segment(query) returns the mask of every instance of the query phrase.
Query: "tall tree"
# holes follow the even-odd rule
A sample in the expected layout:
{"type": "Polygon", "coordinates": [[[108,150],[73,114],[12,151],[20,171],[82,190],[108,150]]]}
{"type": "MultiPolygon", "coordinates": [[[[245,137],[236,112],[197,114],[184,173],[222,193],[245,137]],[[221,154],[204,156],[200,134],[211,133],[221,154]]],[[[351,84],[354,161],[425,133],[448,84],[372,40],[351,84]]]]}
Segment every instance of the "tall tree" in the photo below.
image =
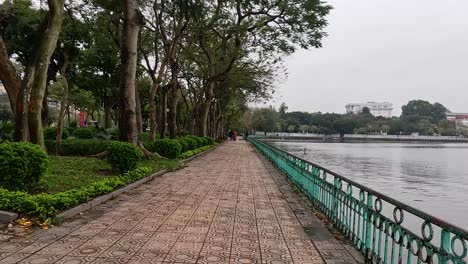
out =
{"type": "Polygon", "coordinates": [[[41,113],[43,99],[46,86],[48,65],[51,57],[55,49],[62,24],[63,14],[64,0],[48,0],[48,4],[49,10],[44,22],[46,25],[41,35],[42,35],[33,60],[29,70],[26,73],[27,90],[29,90],[29,85],[31,91],[28,108],[28,122],[30,138],[31,142],[35,143],[45,148],[43,134],[42,130],[41,113]]]}
{"type": "Polygon", "coordinates": [[[137,0],[123,0],[124,6],[124,38],[121,49],[121,57],[122,77],[120,87],[120,93],[121,109],[119,126],[120,130],[120,139],[136,145],[138,144],[138,133],[136,113],[136,77],[138,54],[138,39],[141,25],[143,24],[143,17],[139,9],[139,5],[137,0]]]}
{"type": "MultiPolygon", "coordinates": [[[[61,28],[63,17],[64,0],[47,0],[48,10],[39,28],[33,38],[39,44],[35,45],[28,44],[29,54],[18,54],[20,62],[22,59],[25,66],[25,70],[23,74],[23,79],[18,87],[19,82],[17,77],[16,81],[12,81],[12,77],[19,75],[14,67],[12,67],[11,58],[9,58],[10,62],[6,61],[4,55],[8,54],[2,38],[0,42],[0,55],[3,59],[0,62],[0,77],[3,82],[5,79],[8,86],[7,91],[11,94],[10,98],[12,101],[11,106],[15,105],[15,118],[17,129],[17,139],[22,133],[22,140],[27,139],[26,132],[29,132],[29,136],[31,141],[44,147],[44,140],[42,131],[41,114],[43,99],[46,87],[48,67],[50,59],[55,49],[61,28]],[[24,127],[27,123],[29,128],[24,127]],[[23,106],[27,104],[27,109],[23,106]]],[[[31,5],[31,1],[19,1],[18,4],[29,8],[31,5]]]]}

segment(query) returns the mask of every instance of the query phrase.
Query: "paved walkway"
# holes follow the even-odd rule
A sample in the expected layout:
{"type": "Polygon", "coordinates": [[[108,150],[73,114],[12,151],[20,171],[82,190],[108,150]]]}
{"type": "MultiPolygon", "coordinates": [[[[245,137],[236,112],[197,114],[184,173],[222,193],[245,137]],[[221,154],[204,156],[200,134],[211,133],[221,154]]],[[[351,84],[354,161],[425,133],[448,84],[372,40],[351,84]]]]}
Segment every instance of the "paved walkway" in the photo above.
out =
{"type": "Polygon", "coordinates": [[[360,257],[351,248],[336,240],[309,209],[306,203],[293,192],[285,177],[264,160],[248,142],[241,140],[227,143],[189,163],[184,169],[166,174],[134,190],[47,231],[37,231],[23,237],[0,236],[0,263],[301,263],[357,263],[355,259],[360,257]]]}

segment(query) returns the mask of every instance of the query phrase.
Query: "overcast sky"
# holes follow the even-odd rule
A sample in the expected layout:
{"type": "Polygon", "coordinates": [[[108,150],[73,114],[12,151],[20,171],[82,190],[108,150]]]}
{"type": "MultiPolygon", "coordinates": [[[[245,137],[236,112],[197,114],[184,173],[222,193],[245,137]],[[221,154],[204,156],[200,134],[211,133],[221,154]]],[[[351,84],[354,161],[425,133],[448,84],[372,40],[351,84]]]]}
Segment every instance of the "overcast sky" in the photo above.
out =
{"type": "Polygon", "coordinates": [[[326,112],[336,112],[341,113],[345,111],[344,105],[351,102],[388,101],[394,104],[394,115],[401,114],[401,106],[413,99],[421,99],[441,103],[454,112],[468,112],[468,0],[328,0],[334,8],[329,16],[328,36],[323,42],[324,48],[300,51],[286,60],[286,67],[289,74],[288,79],[279,84],[273,105],[277,106],[284,101],[291,111],[326,112]]]}

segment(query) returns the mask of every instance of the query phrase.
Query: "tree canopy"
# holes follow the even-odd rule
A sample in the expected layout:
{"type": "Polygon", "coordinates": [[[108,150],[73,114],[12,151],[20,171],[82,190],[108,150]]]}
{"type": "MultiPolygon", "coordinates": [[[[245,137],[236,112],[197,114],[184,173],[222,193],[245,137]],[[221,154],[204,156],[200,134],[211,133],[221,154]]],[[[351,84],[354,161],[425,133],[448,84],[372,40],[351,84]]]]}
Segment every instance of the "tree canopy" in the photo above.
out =
{"type": "MultiPolygon", "coordinates": [[[[170,137],[188,133],[221,137],[226,126],[238,125],[248,108],[248,103],[271,98],[277,77],[283,71],[282,60],[299,49],[320,48],[326,34],[327,16],[332,7],[321,1],[311,0],[280,0],[250,1],[246,0],[212,1],[190,0],[186,1],[144,0],[105,1],[101,0],[83,1],[50,0],[37,6],[30,0],[6,0],[0,6],[0,79],[7,90],[16,125],[17,140],[30,140],[44,146],[41,127],[49,125],[47,100],[53,99],[64,106],[59,117],[60,127],[65,116],[69,122],[75,108],[97,116],[98,122],[102,113],[104,121],[99,125],[109,128],[118,123],[121,139],[138,145],[138,134],[144,133],[144,128],[149,127],[150,138],[154,139],[157,131],[162,138],[168,130],[170,137]],[[37,120],[42,114],[42,124],[37,120]]],[[[260,123],[266,128],[279,129],[282,123],[266,118],[260,123]]],[[[288,109],[283,107],[282,114],[288,109]]]]}

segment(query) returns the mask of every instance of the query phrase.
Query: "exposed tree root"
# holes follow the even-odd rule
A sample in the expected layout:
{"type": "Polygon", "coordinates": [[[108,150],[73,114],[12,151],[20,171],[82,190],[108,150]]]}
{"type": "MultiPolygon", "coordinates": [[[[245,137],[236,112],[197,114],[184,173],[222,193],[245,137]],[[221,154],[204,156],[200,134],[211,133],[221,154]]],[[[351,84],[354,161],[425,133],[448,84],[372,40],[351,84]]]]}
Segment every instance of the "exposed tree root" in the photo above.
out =
{"type": "MultiPolygon", "coordinates": [[[[154,153],[146,149],[142,143],[140,142],[138,142],[138,146],[142,151],[144,155],[145,158],[151,158],[166,159],[168,159],[162,156],[157,153],[154,153]]],[[[94,155],[90,155],[90,157],[94,157],[100,159],[106,159],[109,154],[109,152],[108,151],[104,151],[102,152],[94,155]]]]}
{"type": "Polygon", "coordinates": [[[103,159],[108,158],[106,157],[110,154],[109,153],[108,151],[103,151],[103,152],[93,155],[89,156],[92,157],[94,157],[99,159],[103,159]]]}
{"type": "Polygon", "coordinates": [[[140,142],[138,142],[138,147],[143,151],[144,157],[149,158],[168,159],[162,156],[157,153],[154,153],[146,149],[142,143],[140,142]]]}

